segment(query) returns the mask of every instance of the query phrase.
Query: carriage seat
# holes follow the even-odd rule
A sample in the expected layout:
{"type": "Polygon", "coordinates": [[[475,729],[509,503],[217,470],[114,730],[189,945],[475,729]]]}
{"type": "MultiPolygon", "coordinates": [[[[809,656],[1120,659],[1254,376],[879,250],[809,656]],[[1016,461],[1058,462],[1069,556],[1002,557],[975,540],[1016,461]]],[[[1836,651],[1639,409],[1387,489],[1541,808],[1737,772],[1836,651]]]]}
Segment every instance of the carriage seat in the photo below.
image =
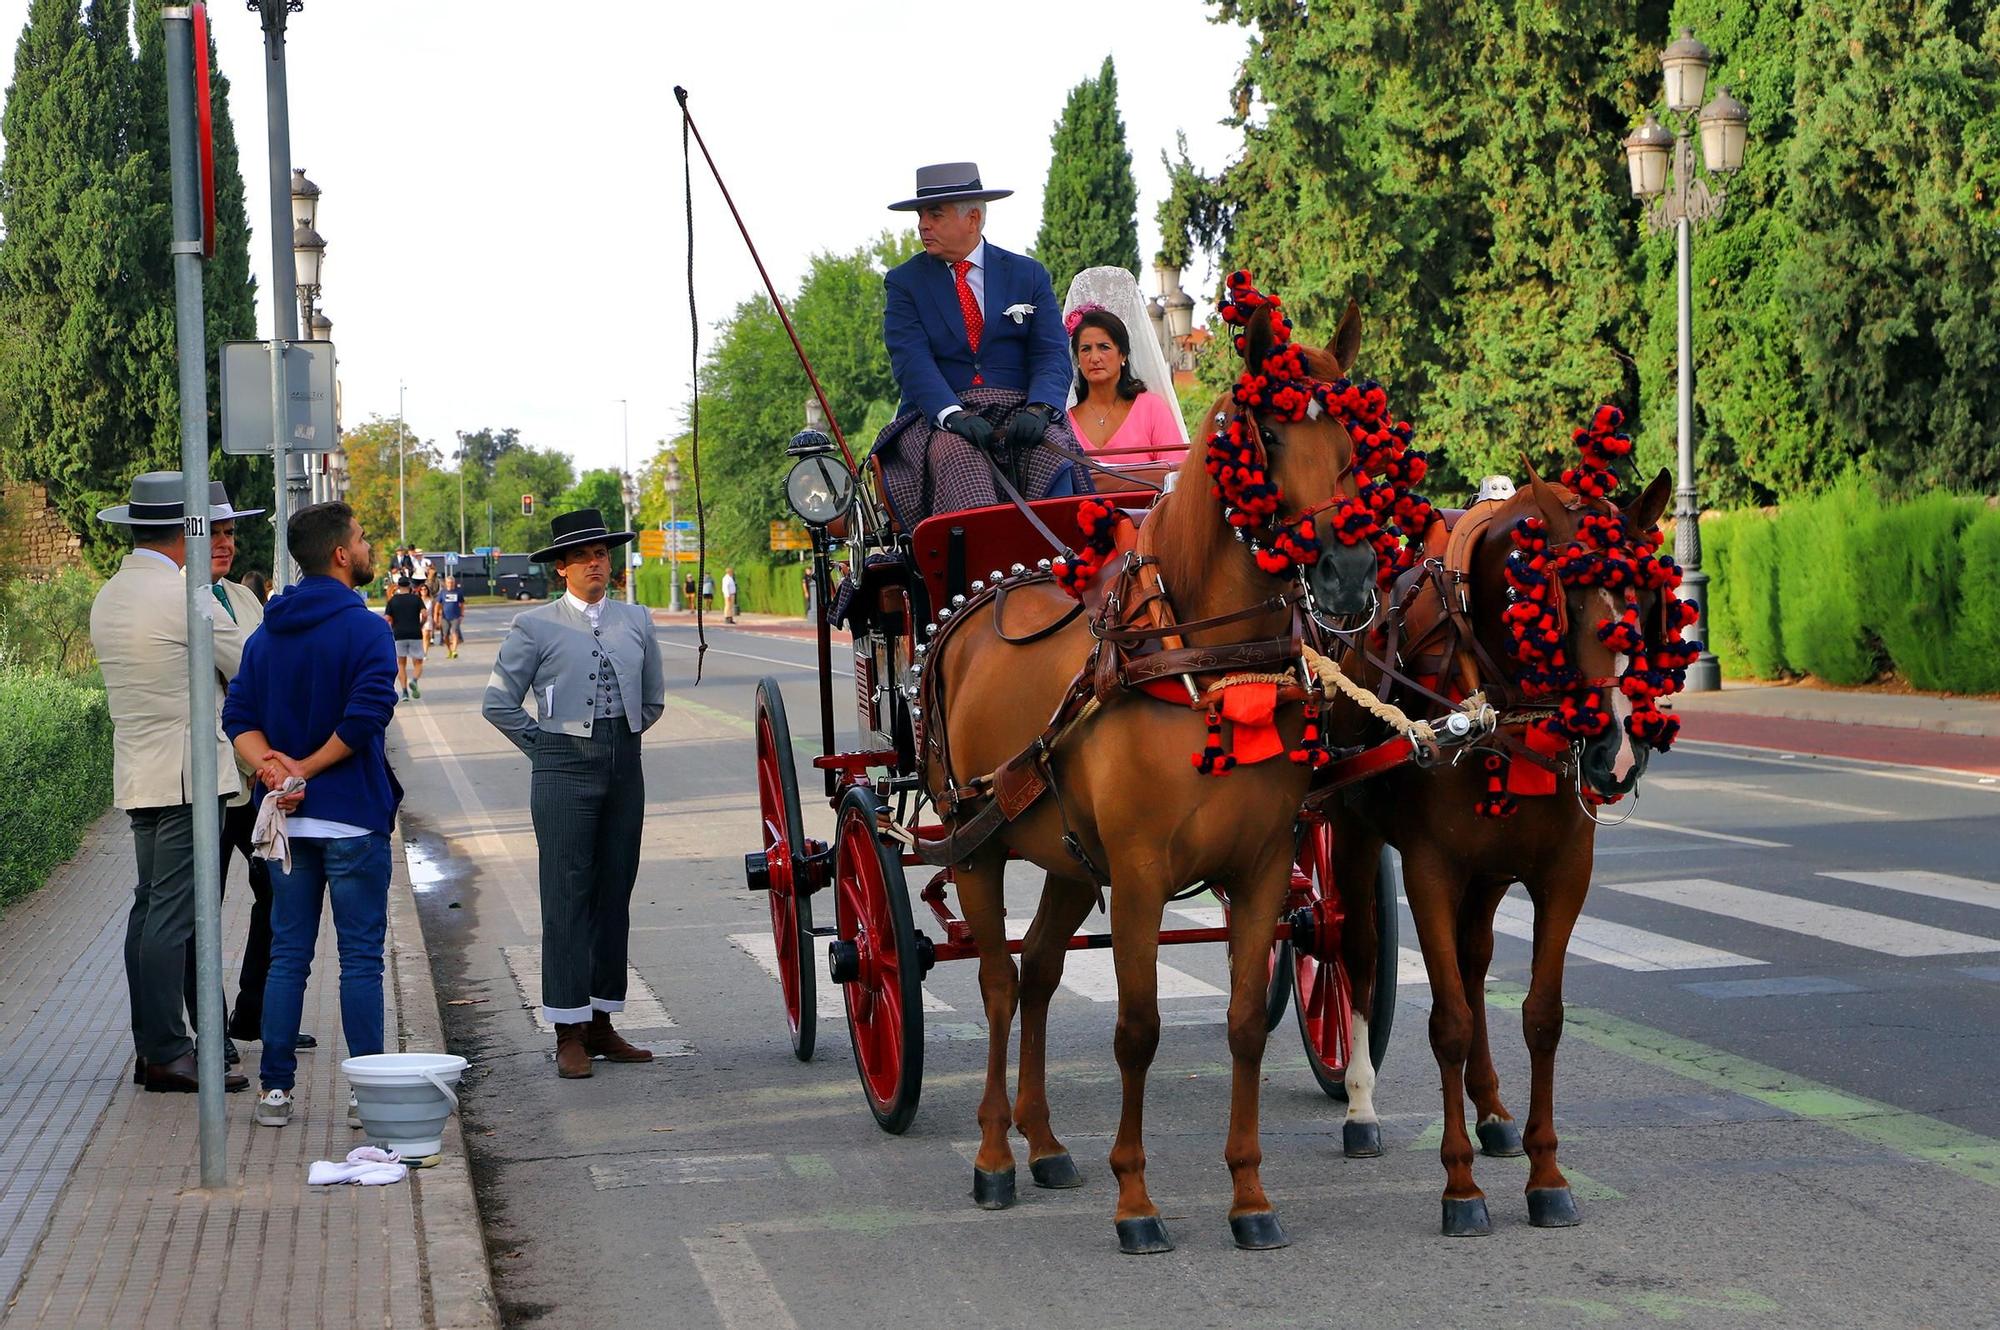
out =
{"type": "MultiPolygon", "coordinates": [[[[953,595],[966,594],[972,581],[985,579],[992,570],[1008,571],[1017,563],[1030,567],[1058,553],[1012,503],[932,516],[919,524],[911,540],[913,557],[934,606],[947,605],[953,595]]],[[[1034,501],[1029,506],[1057,538],[1073,549],[1082,540],[1076,510],[1088,499],[1112,499],[1140,520],[1157,495],[1150,490],[1121,493],[1065,496],[1034,501]]]]}

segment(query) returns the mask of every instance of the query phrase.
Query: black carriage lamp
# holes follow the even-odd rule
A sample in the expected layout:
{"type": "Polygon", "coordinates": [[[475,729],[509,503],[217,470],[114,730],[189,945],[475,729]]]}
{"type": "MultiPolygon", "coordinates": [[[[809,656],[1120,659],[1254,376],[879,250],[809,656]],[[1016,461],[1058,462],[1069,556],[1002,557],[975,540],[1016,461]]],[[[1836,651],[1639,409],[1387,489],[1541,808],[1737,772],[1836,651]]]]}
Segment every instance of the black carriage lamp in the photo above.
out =
{"type": "Polygon", "coordinates": [[[787,448],[787,455],[798,459],[785,480],[785,492],[789,504],[801,519],[810,525],[825,526],[845,512],[854,493],[854,478],[841,461],[831,456],[835,449],[833,441],[824,433],[809,429],[795,435],[787,448]]]}
{"type": "MultiPolygon", "coordinates": [[[[1700,566],[1699,508],[1695,490],[1691,260],[1692,233],[1696,225],[1718,216],[1726,200],[1722,180],[1742,167],[1748,140],[1749,111],[1723,87],[1704,107],[1702,101],[1714,55],[1686,28],[1661,54],[1665,112],[1651,113],[1623,140],[1632,194],[1646,203],[1644,218],[1650,230],[1675,232],[1678,297],[1677,481],[1674,516],[1675,557],[1684,570],[1683,595],[1698,608],[1691,635],[1708,642],[1707,576],[1700,566]],[[1692,140],[1699,126],[1703,171],[1697,171],[1692,140]]],[[[1687,671],[1687,691],[1709,691],[1720,687],[1719,661],[1706,648],[1687,671]]]]}

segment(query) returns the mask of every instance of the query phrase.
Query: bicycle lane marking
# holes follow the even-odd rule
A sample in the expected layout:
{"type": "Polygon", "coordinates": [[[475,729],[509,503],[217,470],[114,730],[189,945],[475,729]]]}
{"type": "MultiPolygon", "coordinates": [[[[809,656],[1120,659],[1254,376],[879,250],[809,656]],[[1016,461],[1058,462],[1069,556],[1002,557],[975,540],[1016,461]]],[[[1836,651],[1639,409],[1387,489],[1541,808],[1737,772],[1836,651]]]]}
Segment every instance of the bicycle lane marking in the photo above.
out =
{"type": "MultiPolygon", "coordinates": [[[[1563,1032],[1604,1049],[1722,1090],[1732,1092],[1921,1162],[1931,1163],[1989,1187],[2000,1188],[2000,1141],[1893,1105],[1849,1093],[1810,1079],[1589,1007],[1565,1003],[1563,1032]]],[[[1489,1004],[1519,1010],[1528,992],[1516,985],[1491,983],[1486,994],[1489,1004]]]]}

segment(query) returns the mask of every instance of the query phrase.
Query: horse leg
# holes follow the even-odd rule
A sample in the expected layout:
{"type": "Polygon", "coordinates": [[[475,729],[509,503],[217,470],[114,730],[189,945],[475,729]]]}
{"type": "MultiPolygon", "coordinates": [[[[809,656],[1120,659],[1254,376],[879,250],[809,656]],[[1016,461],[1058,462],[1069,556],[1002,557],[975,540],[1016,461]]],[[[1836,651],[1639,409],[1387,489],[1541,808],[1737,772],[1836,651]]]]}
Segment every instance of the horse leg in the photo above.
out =
{"type": "Polygon", "coordinates": [[[1172,1250],[1172,1242],[1146,1187],[1143,1136],[1143,1109],[1147,1074],[1161,1035],[1157,987],[1158,936],[1169,886],[1159,883],[1133,880],[1115,870],[1110,906],[1114,959],[1119,997],[1113,1050],[1121,1072],[1122,1102],[1119,1124],[1108,1161],[1119,1186],[1114,1218],[1122,1253],[1147,1254],[1172,1250]]]}
{"type": "Polygon", "coordinates": [[[1473,1023],[1473,1038],[1466,1069],[1466,1090],[1474,1106],[1477,1137],[1483,1154],[1495,1157],[1516,1157],[1523,1153],[1520,1129],[1501,1100],[1490,1044],[1484,986],[1493,950],[1493,916],[1510,883],[1508,878],[1485,876],[1473,880],[1460,909],[1458,939],[1459,963],[1464,992],[1473,1023]]]}
{"type": "Polygon", "coordinates": [[[1545,1227],[1571,1226],[1581,1222],[1573,1195],[1557,1163],[1557,1136],[1553,1123],[1555,1056],[1564,1021],[1562,986],[1567,944],[1587,894],[1592,870],[1592,843],[1586,839],[1572,843],[1557,862],[1527,881],[1535,909],[1532,980],[1522,1010],[1523,1033],[1531,1056],[1531,1099],[1524,1141],[1530,1164],[1526,1190],[1531,1224],[1545,1227]]]}
{"type": "Polygon", "coordinates": [[[1341,948],[1343,966],[1349,978],[1352,1015],[1348,1062],[1344,1078],[1348,1106],[1342,1128],[1343,1154],[1349,1158],[1378,1157],[1383,1153],[1378,1111],[1374,1100],[1376,1069],[1371,1055],[1368,1013],[1374,1010],[1379,944],[1377,921],[1377,872],[1383,841],[1370,835],[1347,835],[1349,828],[1343,825],[1335,840],[1333,882],[1344,917],[1341,948]]]}
{"type": "Polygon", "coordinates": [[[1442,1203],[1442,1232],[1447,1236],[1477,1236],[1491,1233],[1486,1202],[1472,1175],[1473,1148],[1465,1124],[1464,1069],[1472,1044],[1472,1017],[1466,998],[1456,951],[1456,922],[1464,886],[1461,876],[1425,848],[1412,846],[1405,849],[1404,868],[1406,893],[1417,928],[1433,998],[1429,1027],[1432,1049],[1441,1071],[1444,1118],[1440,1158],[1447,1174],[1442,1203]]]}
{"type": "Polygon", "coordinates": [[[1046,1084],[1047,1024],[1050,1004],[1063,972],[1069,941],[1096,901],[1094,886],[1088,882],[1048,877],[1040,905],[1024,940],[1021,965],[1019,1082],[1014,1107],[1014,1123],[1028,1143],[1031,1175],[1037,1187],[1072,1188],[1084,1183],[1069,1152],[1050,1129],[1046,1084]]]}
{"type": "Polygon", "coordinates": [[[1009,1039],[1017,1000],[1018,980],[1006,937],[1003,886],[1005,859],[999,854],[986,854],[961,867],[955,875],[961,911],[971,928],[979,956],[979,981],[989,1033],[986,1085],[977,1112],[982,1138],[976,1157],[972,1197],[981,1209],[1002,1209],[1015,1200],[1015,1163],[1008,1135],[1011,1124],[1007,1080],[1009,1039]]]}
{"type": "Polygon", "coordinates": [[[1231,992],[1228,1013],[1228,1040],[1232,1058],[1231,1111],[1224,1156],[1232,1176],[1234,1194],[1229,1215],[1233,1237],[1239,1248],[1262,1251],[1290,1245],[1262,1186],[1259,1105],[1263,1057],[1266,1045],[1269,960],[1278,914],[1289,886],[1292,858],[1284,852],[1230,888],[1231,911],[1229,949],[1231,992]]]}

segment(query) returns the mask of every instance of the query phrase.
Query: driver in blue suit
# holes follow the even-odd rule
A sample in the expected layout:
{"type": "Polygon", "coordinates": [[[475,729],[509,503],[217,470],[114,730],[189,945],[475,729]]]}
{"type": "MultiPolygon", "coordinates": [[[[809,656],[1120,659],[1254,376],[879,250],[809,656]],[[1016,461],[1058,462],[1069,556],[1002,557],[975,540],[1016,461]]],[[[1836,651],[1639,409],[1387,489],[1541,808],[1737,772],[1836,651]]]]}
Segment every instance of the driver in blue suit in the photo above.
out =
{"type": "Polygon", "coordinates": [[[901,398],[898,417],[877,440],[890,505],[907,529],[929,515],[991,505],[1002,501],[995,468],[1027,499],[1090,491],[1087,475],[1073,460],[1081,454],[1062,409],[1074,372],[1056,298],[1047,272],[1039,262],[988,243],[983,234],[987,203],[1013,192],[983,188],[976,164],[960,162],[918,168],[916,196],[890,205],[893,210],[916,212],[923,252],[887,273],[884,337],[901,398]]]}

